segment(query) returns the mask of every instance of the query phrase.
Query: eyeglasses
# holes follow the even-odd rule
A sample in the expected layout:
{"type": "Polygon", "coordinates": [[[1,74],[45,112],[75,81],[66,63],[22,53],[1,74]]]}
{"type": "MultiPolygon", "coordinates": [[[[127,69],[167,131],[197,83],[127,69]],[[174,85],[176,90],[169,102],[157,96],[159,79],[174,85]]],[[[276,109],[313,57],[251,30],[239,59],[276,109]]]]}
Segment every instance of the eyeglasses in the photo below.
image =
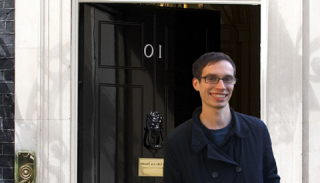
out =
{"type": "Polygon", "coordinates": [[[205,76],[207,77],[202,77],[200,78],[204,78],[206,83],[213,84],[218,84],[221,79],[225,85],[234,85],[236,83],[237,79],[232,77],[221,78],[214,76],[205,76]]]}

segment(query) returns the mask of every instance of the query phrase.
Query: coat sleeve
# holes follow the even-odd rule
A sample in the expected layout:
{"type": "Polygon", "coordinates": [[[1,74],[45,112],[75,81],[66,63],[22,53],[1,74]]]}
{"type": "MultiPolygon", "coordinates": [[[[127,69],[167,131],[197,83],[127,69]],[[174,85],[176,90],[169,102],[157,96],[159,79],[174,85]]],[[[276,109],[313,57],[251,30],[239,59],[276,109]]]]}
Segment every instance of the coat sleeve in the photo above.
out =
{"type": "Polygon", "coordinates": [[[163,168],[164,183],[182,183],[181,171],[180,170],[178,160],[178,145],[176,141],[175,142],[173,137],[171,141],[169,135],[166,139],[164,147],[164,170],[163,168]]]}
{"type": "Polygon", "coordinates": [[[263,166],[264,182],[267,183],[280,183],[280,177],[278,174],[276,162],[273,153],[272,146],[271,142],[270,135],[267,128],[265,128],[264,139],[264,143],[265,145],[263,157],[263,166]]]}

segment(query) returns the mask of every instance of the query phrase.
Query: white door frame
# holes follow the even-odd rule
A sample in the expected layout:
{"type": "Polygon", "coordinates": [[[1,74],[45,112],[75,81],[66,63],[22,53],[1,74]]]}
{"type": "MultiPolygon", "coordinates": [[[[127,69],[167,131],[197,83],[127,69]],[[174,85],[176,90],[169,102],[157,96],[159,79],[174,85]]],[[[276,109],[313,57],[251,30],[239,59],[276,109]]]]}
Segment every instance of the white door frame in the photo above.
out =
{"type": "MultiPolygon", "coordinates": [[[[77,183],[77,172],[78,116],[78,43],[79,3],[157,3],[161,1],[147,0],[53,0],[15,0],[15,114],[15,151],[27,150],[34,151],[37,156],[37,181],[50,183],[63,182],[77,183]]],[[[267,105],[266,94],[266,83],[267,79],[266,74],[268,52],[268,6],[269,0],[164,0],[160,3],[226,4],[246,4],[261,5],[261,94],[261,118],[267,123],[265,111],[267,105]]]]}
{"type": "MultiPolygon", "coordinates": [[[[22,150],[30,150],[37,153],[37,181],[49,183],[64,182],[77,183],[77,152],[78,74],[78,43],[79,3],[122,3],[160,3],[160,1],[144,0],[135,1],[130,0],[15,0],[15,94],[14,111],[15,131],[15,152],[22,150]]],[[[261,68],[260,72],[261,112],[261,117],[268,126],[271,136],[273,149],[281,178],[286,182],[302,182],[300,181],[316,182],[318,173],[319,161],[315,161],[320,151],[318,134],[320,130],[319,93],[320,84],[316,78],[319,74],[318,69],[319,50],[320,27],[318,21],[320,4],[318,0],[171,0],[163,0],[162,3],[240,4],[261,4],[261,68]]]]}

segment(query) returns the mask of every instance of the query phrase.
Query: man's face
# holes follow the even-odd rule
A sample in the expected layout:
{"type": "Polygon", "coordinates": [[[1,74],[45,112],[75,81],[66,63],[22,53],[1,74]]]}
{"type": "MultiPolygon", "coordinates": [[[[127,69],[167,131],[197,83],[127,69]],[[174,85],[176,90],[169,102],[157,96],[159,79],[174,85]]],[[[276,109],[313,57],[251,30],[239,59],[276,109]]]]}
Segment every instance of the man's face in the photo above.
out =
{"type": "MultiPolygon", "coordinates": [[[[198,79],[194,78],[193,81],[193,85],[195,89],[195,90],[199,91],[201,99],[202,99],[202,107],[205,108],[209,108],[222,109],[226,107],[230,108],[229,107],[229,103],[228,103],[232,95],[233,89],[234,89],[234,85],[225,85],[221,79],[217,84],[212,84],[206,83],[204,78],[201,78],[201,83],[198,79]]],[[[234,77],[234,70],[232,66],[228,61],[224,60],[220,61],[219,61],[214,64],[204,67],[201,77],[214,76],[218,77],[219,78],[234,77]]]]}

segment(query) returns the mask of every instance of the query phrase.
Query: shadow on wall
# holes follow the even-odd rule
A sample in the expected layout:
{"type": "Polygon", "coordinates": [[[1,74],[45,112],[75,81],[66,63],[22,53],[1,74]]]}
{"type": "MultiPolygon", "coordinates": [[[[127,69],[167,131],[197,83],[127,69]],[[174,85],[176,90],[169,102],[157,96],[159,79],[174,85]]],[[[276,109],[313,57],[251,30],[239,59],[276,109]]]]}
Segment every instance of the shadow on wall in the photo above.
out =
{"type": "MultiPolygon", "coordinates": [[[[41,78],[37,78],[37,81],[30,81],[31,86],[30,95],[18,96],[27,102],[22,105],[31,106],[22,111],[19,107],[19,100],[16,100],[15,107],[16,116],[25,116],[24,113],[33,118],[31,119],[16,119],[15,121],[16,129],[15,138],[16,153],[19,151],[32,151],[36,152],[36,156],[38,172],[48,172],[46,176],[55,182],[62,178],[60,177],[70,173],[68,169],[70,157],[70,117],[66,108],[69,108],[70,102],[65,100],[64,101],[64,96],[68,97],[70,93],[70,81],[66,80],[70,74],[70,54],[65,52],[61,52],[61,50],[68,50],[71,44],[67,43],[62,46],[57,45],[45,51],[52,53],[59,53],[55,58],[51,57],[47,60],[42,60],[41,67],[37,68],[37,71],[41,73],[41,78]],[[60,162],[58,165],[51,162],[60,162]],[[65,53],[64,56],[60,54],[65,53]]],[[[44,177],[37,177],[38,181],[44,180],[44,177]]],[[[41,176],[45,174],[37,174],[41,176]]]]}
{"type": "MultiPolygon", "coordinates": [[[[268,118],[267,122],[273,142],[274,152],[277,161],[279,173],[283,182],[299,182],[302,180],[305,182],[311,182],[315,179],[311,180],[312,170],[308,167],[314,167],[311,169],[319,169],[320,165],[314,163],[309,157],[312,151],[310,142],[317,142],[311,137],[313,128],[310,122],[310,116],[311,112],[319,111],[320,107],[317,95],[314,86],[320,82],[320,57],[311,57],[319,53],[319,47],[320,37],[310,40],[311,35],[309,31],[302,31],[310,28],[309,23],[310,17],[303,18],[303,25],[306,27],[299,26],[299,21],[293,21],[294,17],[285,18],[294,14],[293,12],[285,10],[274,2],[269,10],[269,27],[268,33],[270,45],[278,45],[276,46],[268,46],[268,63],[267,83],[266,88],[268,96],[266,102],[267,104],[268,118]],[[300,166],[302,162],[302,168],[298,169],[293,167],[300,166]],[[293,29],[294,25],[299,28],[293,29]],[[288,166],[293,168],[288,170],[288,166]]],[[[306,9],[301,10],[306,12],[306,9]]]]}

